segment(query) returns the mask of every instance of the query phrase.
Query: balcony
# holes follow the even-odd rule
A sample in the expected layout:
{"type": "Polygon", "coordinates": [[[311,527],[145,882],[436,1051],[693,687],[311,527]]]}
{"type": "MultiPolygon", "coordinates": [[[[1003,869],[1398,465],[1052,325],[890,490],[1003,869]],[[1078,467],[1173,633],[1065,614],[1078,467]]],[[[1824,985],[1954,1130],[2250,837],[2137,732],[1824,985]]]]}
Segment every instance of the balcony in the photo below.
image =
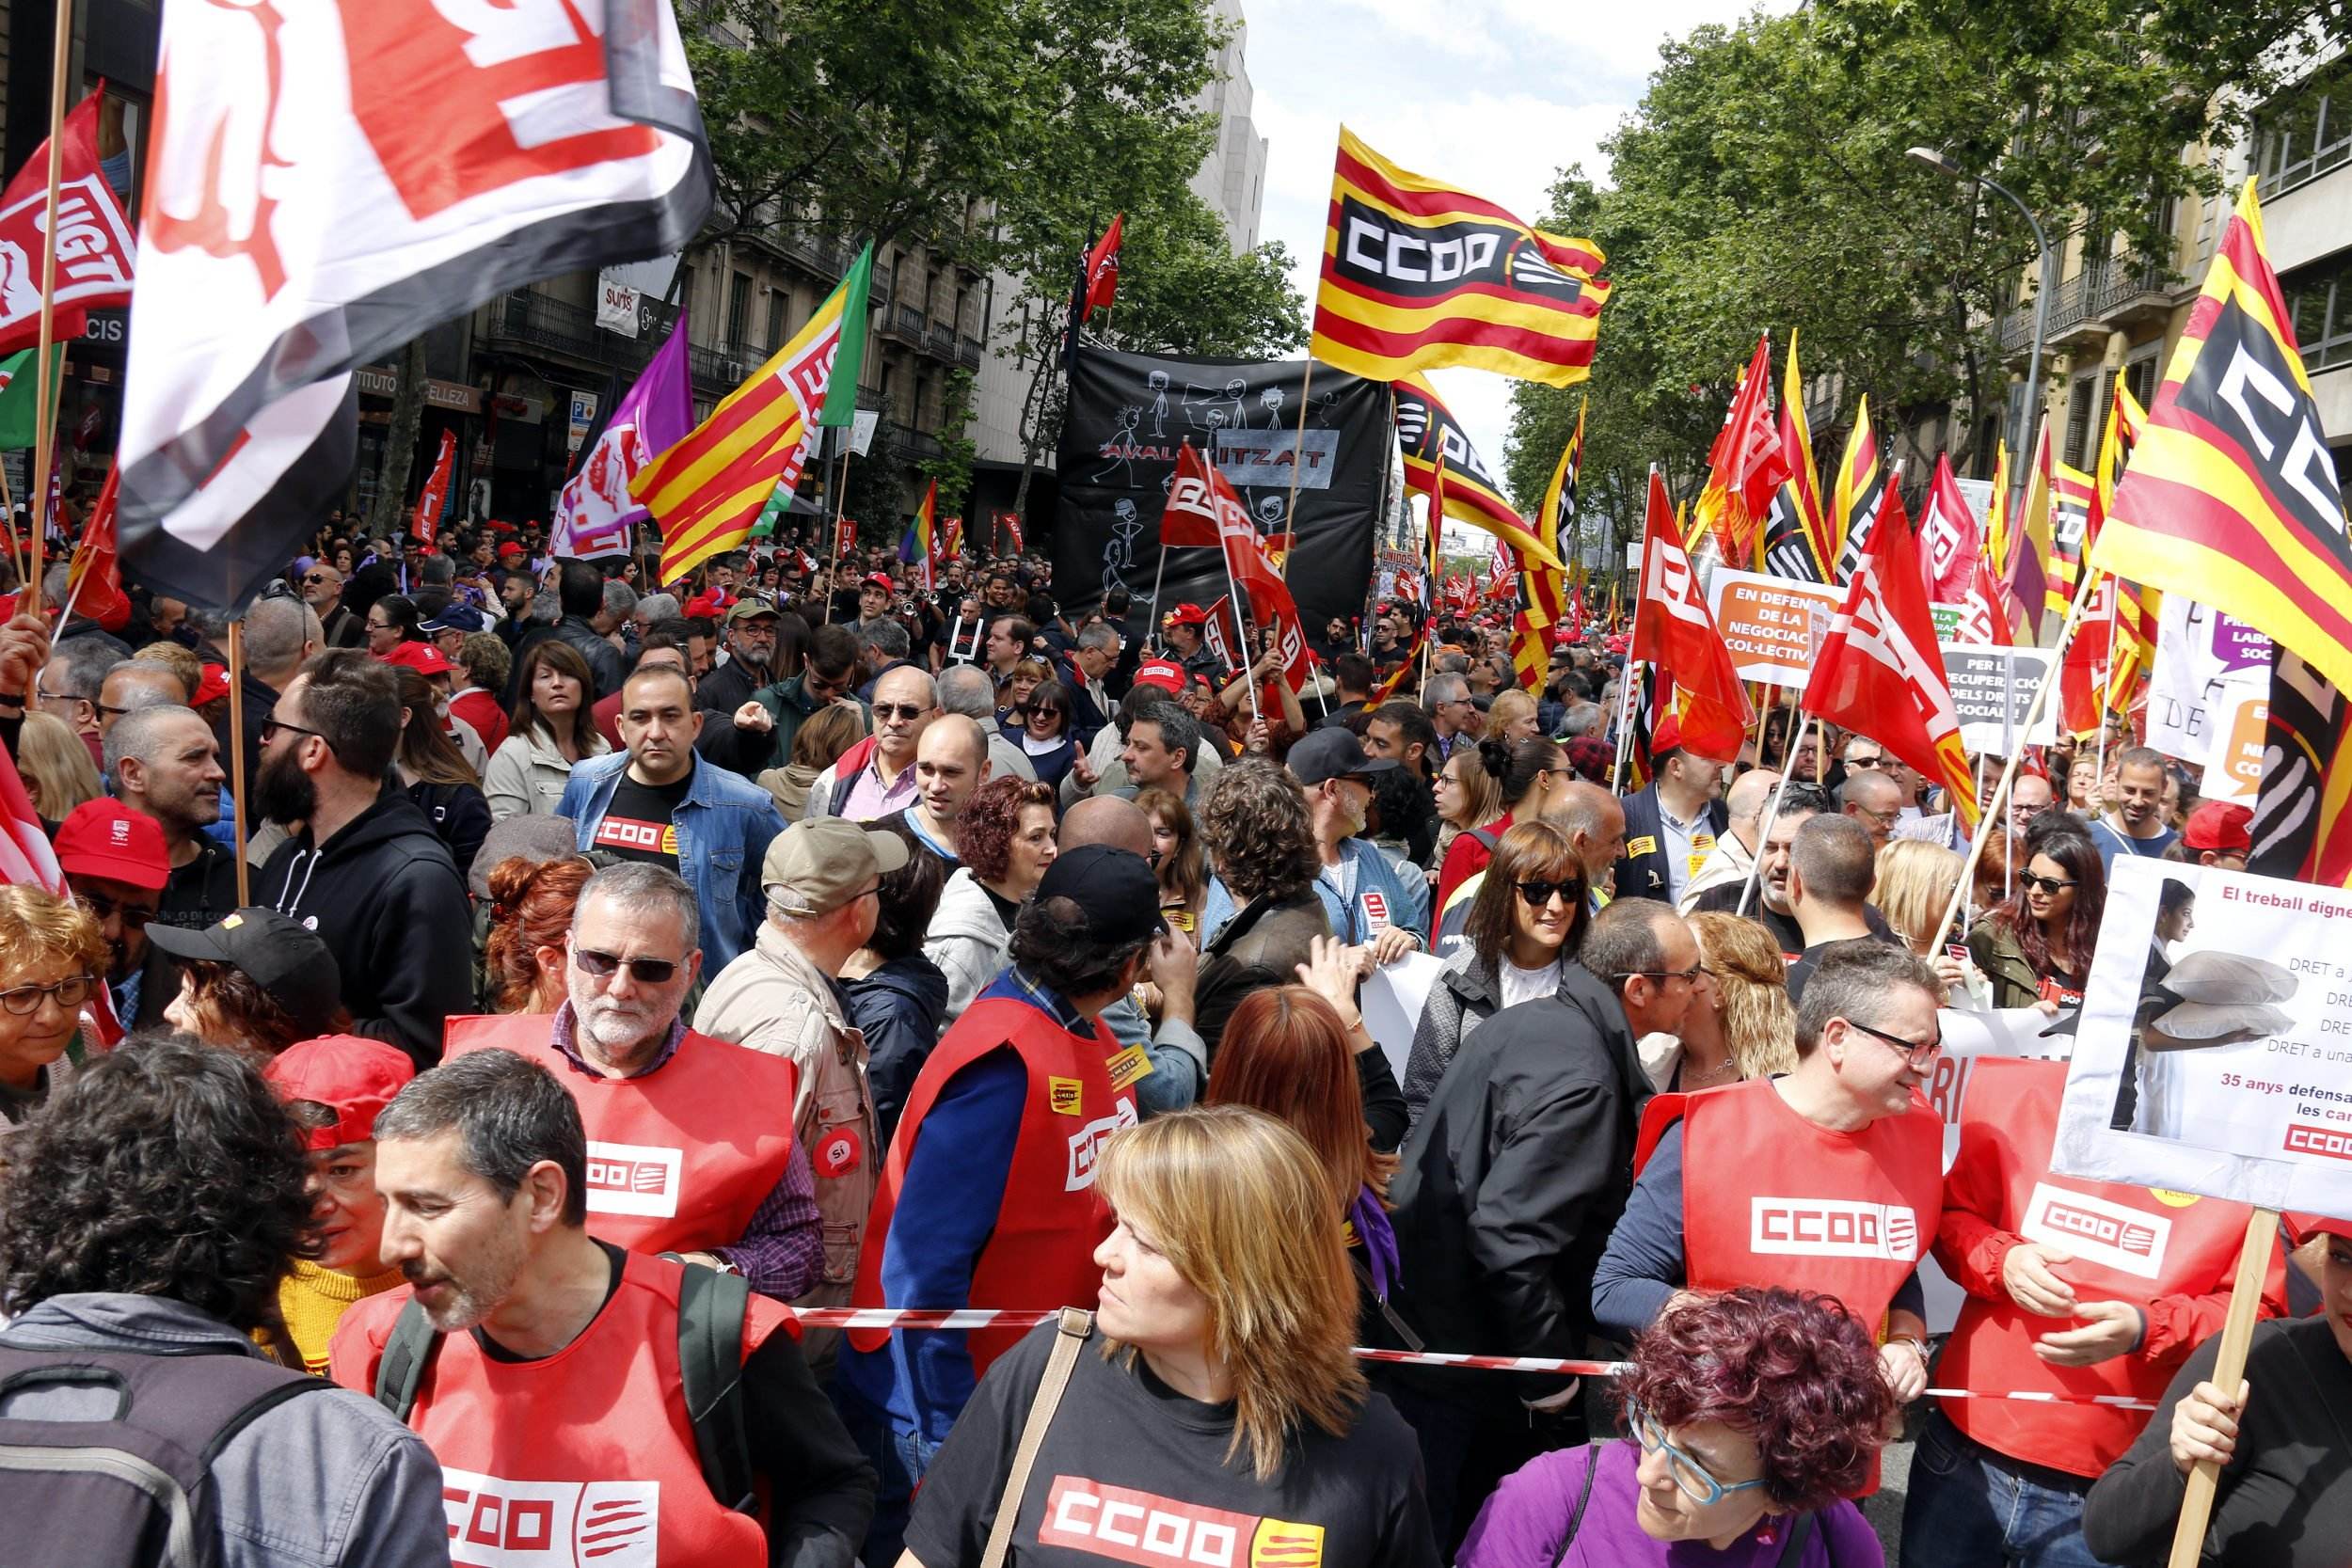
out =
{"type": "Polygon", "coordinates": [[[583,364],[625,370],[642,369],[675,320],[676,306],[649,298],[641,302],[638,335],[632,339],[597,327],[593,310],[557,299],[535,289],[522,289],[491,302],[486,338],[491,348],[558,356],[583,364]]]}
{"type": "MultiPolygon", "coordinates": [[[[2065,278],[2052,296],[2047,328],[2049,343],[2054,347],[2078,342],[2090,343],[2105,338],[2107,333],[2166,313],[2172,308],[2173,297],[2166,268],[2158,264],[2108,261],[2065,278]]],[[[2030,300],[2002,317],[1999,325],[2000,347],[2005,354],[2023,355],[2030,348],[2034,312],[2030,300]]]]}
{"type": "Polygon", "coordinates": [[[958,358],[965,368],[977,369],[980,362],[982,352],[981,341],[967,336],[961,339],[958,351],[958,358]]]}
{"type": "Polygon", "coordinates": [[[930,326],[927,347],[930,356],[953,364],[957,358],[957,335],[952,325],[933,322],[930,326]]]}
{"type": "Polygon", "coordinates": [[[690,374],[698,386],[721,389],[731,389],[740,385],[770,356],[773,351],[745,342],[733,342],[707,347],[689,343],[690,374]]]}
{"type": "Polygon", "coordinates": [[[936,436],[895,421],[882,421],[878,428],[878,445],[887,446],[897,461],[909,464],[940,458],[943,454],[942,445],[936,436]]]}
{"type": "Polygon", "coordinates": [[[912,347],[922,348],[927,340],[928,321],[922,309],[906,304],[897,304],[882,312],[880,324],[884,334],[898,338],[912,347]]]}

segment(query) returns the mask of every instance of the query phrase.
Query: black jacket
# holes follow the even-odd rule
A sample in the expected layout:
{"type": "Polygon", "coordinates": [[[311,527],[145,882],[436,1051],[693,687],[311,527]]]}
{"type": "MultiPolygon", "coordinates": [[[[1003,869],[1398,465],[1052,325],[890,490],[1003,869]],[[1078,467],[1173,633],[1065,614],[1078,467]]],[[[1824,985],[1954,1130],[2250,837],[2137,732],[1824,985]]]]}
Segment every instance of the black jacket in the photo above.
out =
{"type": "Polygon", "coordinates": [[[1311,886],[1285,902],[1254,901],[1231,918],[1203,950],[1197,978],[1194,1025],[1213,1058],[1227,1022],[1245,998],[1255,989],[1296,983],[1295,966],[1308,960],[1312,937],[1331,935],[1327,914],[1320,897],[1311,886]]]}
{"type": "Polygon", "coordinates": [[[620,652],[584,618],[566,615],[554,628],[554,635],[581,654],[594,676],[595,688],[589,702],[597,701],[618,690],[628,673],[620,652]]]}
{"type": "MultiPolygon", "coordinates": [[[[1390,1193],[1404,1276],[1395,1304],[1434,1350],[1558,1357],[1582,1354],[1595,1267],[1630,1191],[1632,1156],[1641,1110],[1650,1094],[1620,1002],[1597,977],[1570,962],[1557,995],[1497,1011],[1465,1041],[1406,1142],[1390,1193]]],[[[1507,1404],[1518,1391],[1511,1379],[1449,1371],[1426,1386],[1431,1393],[1467,1404],[1507,1404]]]]}
{"type": "Polygon", "coordinates": [[[880,1140],[886,1147],[920,1070],[938,1039],[946,1013],[948,983],[938,966],[919,952],[888,961],[860,980],[844,983],[850,1022],[863,1033],[869,1053],[867,1076],[880,1140]]]}
{"type": "Polygon", "coordinates": [[[1057,661],[1056,677],[1069,689],[1071,705],[1070,729],[1082,748],[1090,745],[1096,734],[1112,721],[1113,715],[1098,705],[1086,684],[1083,673],[1076,667],[1073,657],[1066,657],[1057,661]]]}
{"type": "MultiPolygon", "coordinates": [[[[1627,822],[1627,854],[1614,863],[1613,897],[1645,897],[1671,903],[1667,856],[1655,783],[1621,800],[1627,822]]],[[[1722,799],[1710,800],[1704,815],[1709,832],[1719,838],[1727,831],[1728,812],[1722,799]]]]}
{"type": "Polygon", "coordinates": [[[752,699],[757,690],[771,683],[767,670],[738,657],[730,657],[728,662],[716,668],[699,679],[696,689],[696,706],[705,711],[723,712],[730,716],[752,699]]]}
{"type": "Polygon", "coordinates": [[[439,1061],[444,1019],[473,1010],[469,914],[465,886],[450,851],[424,816],[395,784],[322,846],[313,847],[308,831],[277,847],[252,884],[255,899],[315,930],[338,960],[344,1005],[355,1018],[355,1032],[399,1046],[425,1069],[439,1061]]]}
{"type": "Polygon", "coordinates": [[[405,793],[433,826],[451,854],[461,877],[468,872],[493,823],[484,792],[478,785],[465,783],[435,784],[421,781],[407,786],[405,793]]]}

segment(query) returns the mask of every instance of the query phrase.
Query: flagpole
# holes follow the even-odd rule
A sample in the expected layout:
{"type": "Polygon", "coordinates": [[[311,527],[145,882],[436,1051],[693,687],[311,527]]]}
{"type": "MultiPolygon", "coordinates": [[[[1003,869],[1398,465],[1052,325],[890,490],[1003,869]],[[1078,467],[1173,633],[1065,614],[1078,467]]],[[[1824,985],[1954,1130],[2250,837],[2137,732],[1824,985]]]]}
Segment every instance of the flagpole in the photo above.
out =
{"type": "MultiPolygon", "coordinates": [[[[1287,583],[1288,565],[1292,555],[1295,553],[1295,511],[1307,413],[1310,404],[1314,359],[1311,355],[1307,358],[1299,397],[1299,406],[1283,531],[1291,543],[1285,549],[1282,566],[1282,579],[1287,583]]],[[[1210,455],[1214,466],[1215,455],[1213,450],[1210,455]]]]}
{"type": "MultiPolygon", "coordinates": [[[[1620,675],[1621,700],[1614,758],[1613,764],[1611,790],[1613,795],[1622,789],[1629,731],[1629,720],[1635,666],[1632,639],[1629,639],[1626,661],[1620,675]]],[[[1638,626],[1639,610],[1639,595],[1645,581],[1649,530],[1645,521],[1637,569],[1635,622],[1638,626]]],[[[1658,474],[1658,465],[1653,462],[1648,469],[1653,482],[1658,474]]]]}
{"type": "MultiPolygon", "coordinates": [[[[1963,899],[1968,892],[1991,832],[1998,824],[2025,751],[2021,743],[2006,760],[1991,799],[1982,802],[1982,812],[1959,879],[1929,945],[1931,953],[1940,948],[1959,914],[1963,899]]],[[[2079,626],[2089,599],[2101,574],[2083,562],[2082,578],[2058,633],[2055,654],[2040,683],[2022,726],[2023,735],[2030,736],[2036,729],[2051,693],[2058,683],[2066,644],[2079,626]]]]}
{"type": "Polygon", "coordinates": [[[57,212],[61,173],[61,127],[64,119],[73,8],[64,0],[56,0],[46,173],[45,217],[42,254],[36,388],[38,397],[34,485],[28,515],[31,521],[30,571],[26,584],[30,612],[38,616],[40,610],[42,560],[55,434],[51,355],[54,339],[57,212]]]}
{"type": "MultiPolygon", "coordinates": [[[[1790,782],[1792,770],[1784,768],[1758,830],[1758,839],[1754,850],[1739,904],[1735,912],[1742,916],[1746,915],[1756,888],[1765,844],[1779,815],[1790,782]]],[[[1804,714],[1798,732],[1799,739],[1819,721],[1814,716],[1804,714]]]]}
{"type": "Polygon", "coordinates": [[[1146,641],[1156,641],[1159,625],[1159,610],[1166,564],[1169,547],[1164,539],[1164,532],[1158,546],[1158,554],[1146,633],[1146,641]]]}
{"type": "Polygon", "coordinates": [[[834,488],[836,507],[832,529],[831,560],[828,568],[828,583],[819,626],[830,624],[830,612],[838,585],[835,581],[841,556],[840,525],[846,511],[846,471],[850,443],[850,426],[837,426],[843,446],[837,459],[834,488]]]}
{"type": "Polygon", "coordinates": [[[230,742],[229,761],[232,807],[231,812],[238,908],[250,905],[249,868],[247,862],[245,712],[242,688],[245,667],[241,616],[229,622],[227,646],[230,742]]]}
{"type": "Polygon", "coordinates": [[[1254,673],[1255,659],[1251,657],[1248,611],[1233,574],[1231,558],[1220,536],[1218,551],[1229,583],[1229,594],[1243,631],[1244,647],[1242,651],[1244,661],[1242,674],[1250,704],[1253,723],[1263,720],[1254,673]]]}
{"type": "Polygon", "coordinates": [[[17,542],[13,515],[14,505],[8,483],[4,465],[0,467],[0,519],[5,519],[8,531],[9,562],[17,571],[21,584],[29,578],[28,559],[17,542]]]}

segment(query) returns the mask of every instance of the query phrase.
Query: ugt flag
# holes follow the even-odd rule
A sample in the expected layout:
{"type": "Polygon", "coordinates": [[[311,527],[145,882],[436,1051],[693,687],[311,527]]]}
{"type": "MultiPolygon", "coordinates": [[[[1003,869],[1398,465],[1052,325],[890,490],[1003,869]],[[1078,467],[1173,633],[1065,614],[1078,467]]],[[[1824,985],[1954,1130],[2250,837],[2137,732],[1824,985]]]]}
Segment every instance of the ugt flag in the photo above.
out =
{"type": "Polygon", "coordinates": [[[710,204],[711,177],[698,108],[670,0],[437,0],[434,5],[219,5],[208,0],[165,0],[120,441],[122,550],[126,566],[153,588],[208,608],[238,608],[291,556],[347,479],[356,442],[352,370],[374,363],[436,324],[548,275],[672,253],[692,238],[710,204]]]}

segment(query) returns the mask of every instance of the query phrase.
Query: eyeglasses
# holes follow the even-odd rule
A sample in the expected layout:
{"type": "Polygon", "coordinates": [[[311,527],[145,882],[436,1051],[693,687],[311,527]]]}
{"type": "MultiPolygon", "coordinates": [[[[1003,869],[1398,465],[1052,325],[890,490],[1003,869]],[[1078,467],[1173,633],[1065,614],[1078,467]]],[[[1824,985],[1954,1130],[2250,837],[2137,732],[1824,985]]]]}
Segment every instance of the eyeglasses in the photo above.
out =
{"type": "Polygon", "coordinates": [[[591,976],[607,979],[625,964],[632,979],[642,984],[660,985],[669,983],[678,969],[678,961],[642,958],[625,958],[618,956],[592,949],[575,948],[572,954],[574,961],[591,976]]]}
{"type": "Polygon", "coordinates": [[[323,734],[315,730],[273,718],[264,721],[259,733],[260,743],[263,746],[271,744],[279,732],[288,732],[326,740],[323,734]]]}
{"type": "Polygon", "coordinates": [[[1844,1021],[1851,1026],[1896,1049],[1915,1070],[1924,1071],[1941,1052],[1943,1045],[1940,1030],[1934,1038],[1923,1045],[1848,1018],[1844,1021]]]}
{"type": "Polygon", "coordinates": [[[1880,827],[1891,830],[1900,821],[1900,807],[1882,811],[1862,810],[1861,815],[1877,823],[1880,827]]]}
{"type": "Polygon", "coordinates": [[[2077,880],[2046,877],[2029,872],[2018,873],[2018,881],[2024,887],[2052,894],[2079,885],[2077,880]]]}
{"type": "Polygon", "coordinates": [[[909,703],[903,704],[875,703],[871,708],[876,721],[887,721],[895,719],[910,722],[919,719],[929,712],[928,708],[909,703]]]}
{"type": "Polygon", "coordinates": [[[85,973],[48,986],[27,986],[0,990],[0,1007],[12,1015],[28,1018],[39,1011],[44,999],[54,999],[61,1010],[70,1012],[81,1006],[92,995],[96,983],[96,977],[85,973]]]}
{"type": "Polygon", "coordinates": [[[321,585],[326,582],[326,578],[321,574],[315,573],[306,574],[301,580],[306,585],[321,585]]]}
{"type": "Polygon", "coordinates": [[[55,691],[40,688],[36,682],[36,696],[39,701],[51,702],[94,701],[93,697],[78,693],[55,691]]]}
{"type": "Polygon", "coordinates": [[[1629,1421],[1635,1438],[1645,1452],[1663,1452],[1667,1458],[1669,1472],[1678,1488],[1702,1506],[1714,1504],[1729,1494],[1764,1486],[1764,1479],[1758,1478],[1727,1485],[1717,1481],[1698,1460],[1668,1440],[1663,1428],[1645,1408],[1635,1405],[1628,1407],[1629,1421]]]}
{"type": "Polygon", "coordinates": [[[1870,756],[1860,758],[1851,758],[1846,760],[1845,765],[1848,770],[1867,769],[1878,769],[1883,767],[1884,761],[1883,756],[1870,756]]]}
{"type": "Polygon", "coordinates": [[[1635,971],[1618,973],[1613,977],[1619,980],[1633,977],[1645,977],[1661,982],[1679,979],[1692,984],[1704,971],[1704,964],[1695,963],[1686,969],[1667,972],[1635,971]]]}
{"type": "Polygon", "coordinates": [[[78,892],[73,895],[75,902],[102,923],[119,914],[124,927],[134,930],[143,929],[157,913],[155,908],[121,903],[105,895],[93,893],[78,892]]]}
{"type": "Polygon", "coordinates": [[[1556,896],[1572,907],[1581,893],[1581,883],[1574,880],[1528,880],[1516,882],[1514,886],[1523,902],[1532,909],[1543,909],[1556,896]]]}

